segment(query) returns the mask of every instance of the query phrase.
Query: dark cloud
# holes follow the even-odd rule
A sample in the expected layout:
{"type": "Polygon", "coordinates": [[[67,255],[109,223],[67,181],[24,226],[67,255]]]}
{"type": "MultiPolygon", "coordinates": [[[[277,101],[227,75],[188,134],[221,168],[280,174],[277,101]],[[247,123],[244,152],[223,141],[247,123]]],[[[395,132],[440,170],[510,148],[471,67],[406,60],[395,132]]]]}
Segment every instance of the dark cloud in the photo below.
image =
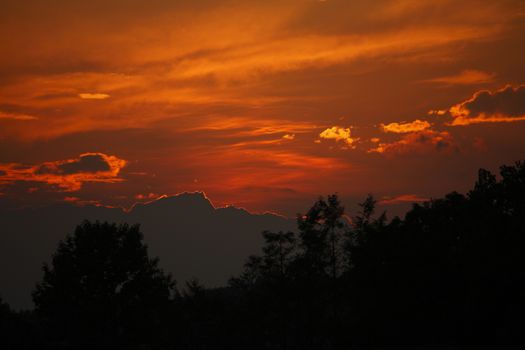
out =
{"type": "Polygon", "coordinates": [[[472,114],[477,115],[482,113],[493,114],[503,114],[511,116],[525,115],[525,85],[522,85],[515,88],[508,86],[501,90],[499,90],[493,93],[489,91],[482,91],[475,95],[474,99],[464,104],[464,107],[468,109],[472,114]]]}
{"type": "Polygon", "coordinates": [[[63,164],[58,167],[65,174],[71,174],[81,172],[93,172],[91,173],[108,171],[110,170],[110,166],[105,158],[100,154],[88,154],[80,157],[78,161],[63,164]]]}
{"type": "Polygon", "coordinates": [[[411,153],[420,154],[426,154],[434,152],[447,152],[457,150],[453,138],[450,133],[444,131],[425,130],[406,134],[399,140],[389,143],[379,143],[378,146],[368,151],[371,153],[398,154],[407,154],[411,153]]]}
{"type": "Polygon", "coordinates": [[[117,157],[100,153],[84,153],[77,158],[50,162],[46,162],[32,166],[27,166],[15,163],[0,163],[0,168],[5,174],[2,180],[12,183],[23,181],[40,182],[55,186],[66,191],[79,191],[84,182],[101,182],[112,183],[122,181],[118,176],[121,169],[126,165],[126,161],[117,157]]]}
{"type": "Polygon", "coordinates": [[[502,89],[494,91],[483,90],[476,93],[469,99],[452,107],[449,111],[454,118],[450,125],[466,125],[478,123],[495,122],[510,122],[514,121],[525,120],[525,85],[521,85],[514,87],[508,85],[502,89]]]}
{"type": "Polygon", "coordinates": [[[450,147],[451,145],[451,143],[447,141],[443,140],[440,140],[435,143],[436,150],[441,151],[446,149],[450,147]]]}
{"type": "Polygon", "coordinates": [[[79,173],[90,173],[105,172],[111,170],[107,160],[102,154],[84,154],[80,158],[59,164],[53,163],[42,164],[35,172],[37,174],[56,174],[69,175],[79,173]]]}
{"type": "Polygon", "coordinates": [[[84,219],[117,222],[139,222],[147,228],[147,236],[149,248],[153,256],[163,256],[163,268],[172,273],[177,280],[187,280],[197,275],[211,285],[218,286],[225,283],[232,273],[240,272],[246,251],[257,251],[262,243],[260,232],[264,230],[294,230],[295,221],[272,215],[256,215],[232,206],[226,209],[214,208],[205,195],[201,193],[185,193],[176,196],[164,197],[149,203],[135,206],[132,210],[125,212],[120,209],[96,206],[96,203],[81,203],[70,197],[66,198],[66,203],[57,203],[36,208],[20,208],[14,211],[10,205],[4,209],[0,198],[0,210],[5,210],[10,215],[2,215],[2,244],[0,244],[0,280],[3,296],[14,308],[28,308],[32,305],[29,292],[41,274],[40,267],[43,261],[48,261],[50,254],[56,247],[57,241],[84,219]],[[204,256],[207,263],[202,263],[204,256]]]}

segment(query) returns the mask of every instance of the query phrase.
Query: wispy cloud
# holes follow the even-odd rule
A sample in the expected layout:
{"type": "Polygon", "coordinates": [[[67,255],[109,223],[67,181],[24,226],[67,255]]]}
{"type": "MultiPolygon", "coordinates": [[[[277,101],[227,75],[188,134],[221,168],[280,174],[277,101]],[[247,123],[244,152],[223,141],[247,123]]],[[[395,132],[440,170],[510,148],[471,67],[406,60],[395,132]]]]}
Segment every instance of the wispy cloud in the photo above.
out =
{"type": "Polygon", "coordinates": [[[259,118],[253,117],[249,118],[243,117],[223,117],[219,118],[213,118],[205,121],[198,125],[192,126],[188,128],[183,128],[184,131],[193,132],[197,131],[202,132],[222,132],[223,135],[229,137],[251,137],[280,134],[284,133],[289,136],[301,133],[307,133],[319,127],[315,124],[307,121],[296,121],[280,119],[281,120],[275,120],[264,118],[259,118]]]}
{"type": "Polygon", "coordinates": [[[491,73],[478,70],[464,70],[457,74],[443,76],[430,79],[423,80],[420,82],[429,83],[433,83],[445,85],[474,85],[488,83],[493,81],[495,77],[495,73],[491,73]]]}
{"type": "Polygon", "coordinates": [[[34,116],[25,114],[12,113],[2,112],[0,110],[0,121],[1,119],[8,120],[17,120],[22,121],[37,120],[38,118],[34,116]]]}

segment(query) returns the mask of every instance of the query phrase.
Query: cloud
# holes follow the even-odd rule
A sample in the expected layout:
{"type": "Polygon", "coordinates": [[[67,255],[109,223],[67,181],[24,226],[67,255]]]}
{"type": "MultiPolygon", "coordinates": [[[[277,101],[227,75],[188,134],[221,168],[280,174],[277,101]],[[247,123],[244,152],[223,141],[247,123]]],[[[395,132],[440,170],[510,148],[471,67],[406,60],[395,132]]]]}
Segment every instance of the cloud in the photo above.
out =
{"type": "Polygon", "coordinates": [[[453,106],[448,110],[454,119],[448,124],[452,126],[461,126],[479,123],[500,122],[512,122],[525,120],[525,85],[521,85],[514,87],[509,85],[499,90],[493,91],[483,90],[475,93],[470,99],[453,106]]]}
{"type": "Polygon", "coordinates": [[[430,110],[428,111],[428,115],[433,116],[441,116],[445,115],[448,111],[449,110],[442,110],[436,109],[438,110],[430,110]]]}
{"type": "Polygon", "coordinates": [[[222,137],[252,137],[272,135],[284,133],[285,139],[296,134],[310,132],[320,126],[310,122],[300,122],[282,119],[274,120],[262,118],[232,117],[221,117],[219,118],[211,118],[200,125],[182,129],[185,132],[205,131],[210,132],[221,132],[222,137]]]}
{"type": "Polygon", "coordinates": [[[68,192],[80,190],[84,182],[102,182],[111,183],[123,181],[118,176],[121,169],[126,165],[126,161],[115,156],[109,155],[102,153],[83,153],[78,158],[49,162],[45,162],[41,164],[30,166],[25,166],[16,163],[0,164],[0,181],[4,183],[12,183],[18,181],[23,181],[40,182],[58,186],[61,189],[68,192]]]}
{"type": "Polygon", "coordinates": [[[423,154],[435,152],[447,152],[456,149],[454,143],[452,136],[448,132],[444,131],[423,130],[423,131],[416,132],[405,134],[400,140],[389,143],[381,143],[375,148],[369,150],[368,153],[400,154],[409,154],[414,153],[419,154],[423,154]]]}
{"type": "Polygon", "coordinates": [[[156,193],[150,193],[152,192],[144,194],[139,194],[135,195],[135,199],[142,200],[147,200],[156,199],[160,198],[165,195],[158,194],[156,193]]]}
{"type": "Polygon", "coordinates": [[[103,93],[81,93],[77,95],[82,99],[93,99],[97,100],[106,99],[110,97],[110,95],[103,93]]]}
{"type": "Polygon", "coordinates": [[[37,120],[38,118],[34,116],[23,114],[13,113],[1,112],[0,110],[0,120],[3,119],[15,120],[26,121],[33,120],[37,120]]]}
{"type": "MultiPolygon", "coordinates": [[[[418,5],[411,11],[385,10],[391,6],[362,2],[328,1],[323,12],[309,1],[263,2],[248,6],[241,1],[232,6],[219,5],[213,11],[205,10],[207,1],[198,1],[199,17],[166,4],[146,10],[140,7],[141,25],[128,13],[118,20],[97,12],[86,12],[83,6],[81,12],[94,20],[78,23],[72,9],[78,7],[50,6],[34,12],[49,11],[49,16],[37,16],[17,6],[16,17],[22,20],[5,23],[5,31],[17,34],[4,49],[0,70],[9,74],[13,83],[0,88],[1,99],[38,112],[45,127],[29,130],[16,128],[16,137],[28,139],[47,139],[88,130],[101,130],[142,127],[149,127],[162,120],[167,123],[174,118],[199,120],[190,116],[205,109],[206,115],[254,115],[270,117],[293,114],[307,102],[307,109],[323,105],[316,102],[344,95],[343,80],[352,86],[358,82],[338,73],[342,69],[352,75],[365,71],[379,75],[385,61],[395,64],[410,64],[456,58],[458,43],[471,44],[495,36],[508,20],[504,15],[509,9],[491,10],[487,17],[492,25],[482,25],[486,19],[462,13],[461,21],[447,17],[458,15],[457,5],[450,11],[451,4],[439,5],[441,16],[428,16],[436,5],[418,5]],[[316,79],[317,84],[304,84],[305,79],[316,79]],[[172,45],[171,38],[177,38],[177,45],[172,45]],[[340,86],[335,96],[331,89],[340,86]],[[275,111],[266,114],[271,104],[275,111]],[[242,109],[250,109],[250,113],[242,113],[242,109]],[[178,26],[173,26],[173,18],[177,20],[178,26]],[[54,22],[60,17],[61,26],[54,22]],[[145,11],[152,17],[143,17],[145,11]],[[325,78],[317,80],[319,73],[325,78]],[[118,101],[113,100],[117,91],[118,101]]],[[[322,119],[314,114],[322,112],[312,110],[311,118],[322,119]]]]}
{"type": "Polygon", "coordinates": [[[288,140],[294,140],[295,138],[295,134],[286,134],[281,138],[288,140]]]}
{"type": "Polygon", "coordinates": [[[379,204],[384,205],[389,205],[403,203],[410,202],[408,203],[420,202],[424,202],[429,200],[429,198],[422,197],[414,194],[404,194],[399,196],[391,197],[383,197],[379,202],[379,204]]]}
{"type": "Polygon", "coordinates": [[[416,132],[424,130],[430,128],[431,124],[428,122],[417,119],[412,122],[400,123],[396,123],[396,122],[388,124],[380,124],[381,127],[384,132],[399,133],[403,133],[416,132]]]}
{"type": "Polygon", "coordinates": [[[37,174],[45,174],[68,175],[79,173],[88,173],[107,172],[112,170],[106,155],[98,153],[87,153],[81,155],[80,158],[63,162],[51,162],[42,164],[36,171],[37,174]]]}
{"type": "Polygon", "coordinates": [[[325,129],[324,131],[319,134],[319,137],[323,139],[332,139],[336,141],[336,142],[341,141],[343,141],[349,145],[351,145],[359,139],[357,138],[352,138],[351,136],[351,132],[350,128],[345,128],[337,126],[333,126],[333,127],[325,129]]]}
{"type": "Polygon", "coordinates": [[[463,70],[458,74],[439,77],[431,79],[424,80],[420,82],[443,84],[444,85],[473,85],[486,83],[490,82],[494,80],[495,74],[482,71],[478,70],[463,70]]]}

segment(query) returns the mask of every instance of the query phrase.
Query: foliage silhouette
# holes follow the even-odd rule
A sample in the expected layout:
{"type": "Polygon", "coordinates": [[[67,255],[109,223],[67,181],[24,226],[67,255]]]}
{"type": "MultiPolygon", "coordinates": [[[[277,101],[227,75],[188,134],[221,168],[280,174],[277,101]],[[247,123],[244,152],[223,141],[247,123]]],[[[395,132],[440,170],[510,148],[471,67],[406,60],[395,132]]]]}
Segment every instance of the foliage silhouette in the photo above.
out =
{"type": "MultiPolygon", "coordinates": [[[[442,198],[414,205],[404,218],[395,217],[388,222],[385,213],[376,216],[376,200],[370,195],[360,204],[361,210],[349,220],[336,194],[318,199],[305,215],[298,215],[298,232],[262,232],[264,243],[260,255],[249,255],[241,275],[231,278],[226,288],[207,288],[195,279],[188,281],[182,294],[177,292],[171,279],[157,267],[158,260],[148,258],[138,226],[132,226],[83,222],[72,235],[61,242],[51,265],[44,267],[44,278],[34,292],[37,320],[30,314],[15,314],[0,302],[0,325],[13,334],[30,334],[41,343],[25,343],[18,348],[42,348],[42,343],[50,348],[112,347],[145,345],[149,348],[190,349],[331,349],[418,346],[459,347],[524,345],[525,279],[525,163],[518,161],[515,165],[501,167],[499,177],[482,168],[473,189],[465,195],[453,191],[442,198]]],[[[14,345],[12,336],[5,341],[14,345]]]]}
{"type": "Polygon", "coordinates": [[[42,318],[58,337],[52,340],[60,343],[64,342],[74,348],[94,346],[120,346],[126,344],[152,344],[159,338],[158,332],[165,320],[162,316],[169,304],[174,282],[158,268],[158,259],[148,258],[147,247],[142,243],[143,237],[138,225],[130,226],[86,221],[77,227],[74,233],[59,243],[57,250],[53,256],[51,266],[45,264],[43,280],[38,284],[33,294],[37,314],[42,318]]]}

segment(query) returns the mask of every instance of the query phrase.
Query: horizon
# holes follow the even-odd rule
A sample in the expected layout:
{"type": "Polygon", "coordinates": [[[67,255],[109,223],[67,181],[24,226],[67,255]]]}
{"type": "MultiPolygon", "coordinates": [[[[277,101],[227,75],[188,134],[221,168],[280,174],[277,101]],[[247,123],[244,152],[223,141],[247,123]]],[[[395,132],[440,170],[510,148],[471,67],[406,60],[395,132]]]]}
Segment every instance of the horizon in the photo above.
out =
{"type": "MultiPolygon", "coordinates": [[[[84,207],[91,207],[121,210],[124,213],[130,213],[137,207],[150,205],[161,201],[165,199],[169,199],[188,196],[198,196],[203,198],[214,210],[232,208],[244,211],[252,215],[271,215],[288,219],[296,219],[297,216],[306,211],[306,206],[300,210],[296,210],[294,215],[286,215],[275,211],[267,210],[263,211],[251,210],[247,208],[230,203],[216,205],[212,199],[208,197],[205,191],[197,190],[193,191],[185,191],[173,194],[163,194],[157,197],[147,198],[147,201],[136,201],[128,207],[105,205],[103,203],[87,201],[68,200],[45,203],[35,206],[12,206],[6,205],[1,208],[5,210],[25,210],[30,208],[37,209],[42,209],[59,204],[62,205],[68,205],[81,208],[84,207]]],[[[409,194],[399,202],[397,198],[385,197],[378,199],[377,206],[391,218],[395,216],[403,216],[413,205],[431,201],[435,198],[422,198],[409,194]]],[[[365,198],[350,203],[346,203],[345,209],[350,207],[350,210],[345,210],[345,213],[355,210],[359,207],[359,203],[365,198]]],[[[319,198],[323,198],[331,194],[321,194],[310,199],[311,202],[319,198]]],[[[374,195],[372,192],[368,195],[374,195]]]]}

